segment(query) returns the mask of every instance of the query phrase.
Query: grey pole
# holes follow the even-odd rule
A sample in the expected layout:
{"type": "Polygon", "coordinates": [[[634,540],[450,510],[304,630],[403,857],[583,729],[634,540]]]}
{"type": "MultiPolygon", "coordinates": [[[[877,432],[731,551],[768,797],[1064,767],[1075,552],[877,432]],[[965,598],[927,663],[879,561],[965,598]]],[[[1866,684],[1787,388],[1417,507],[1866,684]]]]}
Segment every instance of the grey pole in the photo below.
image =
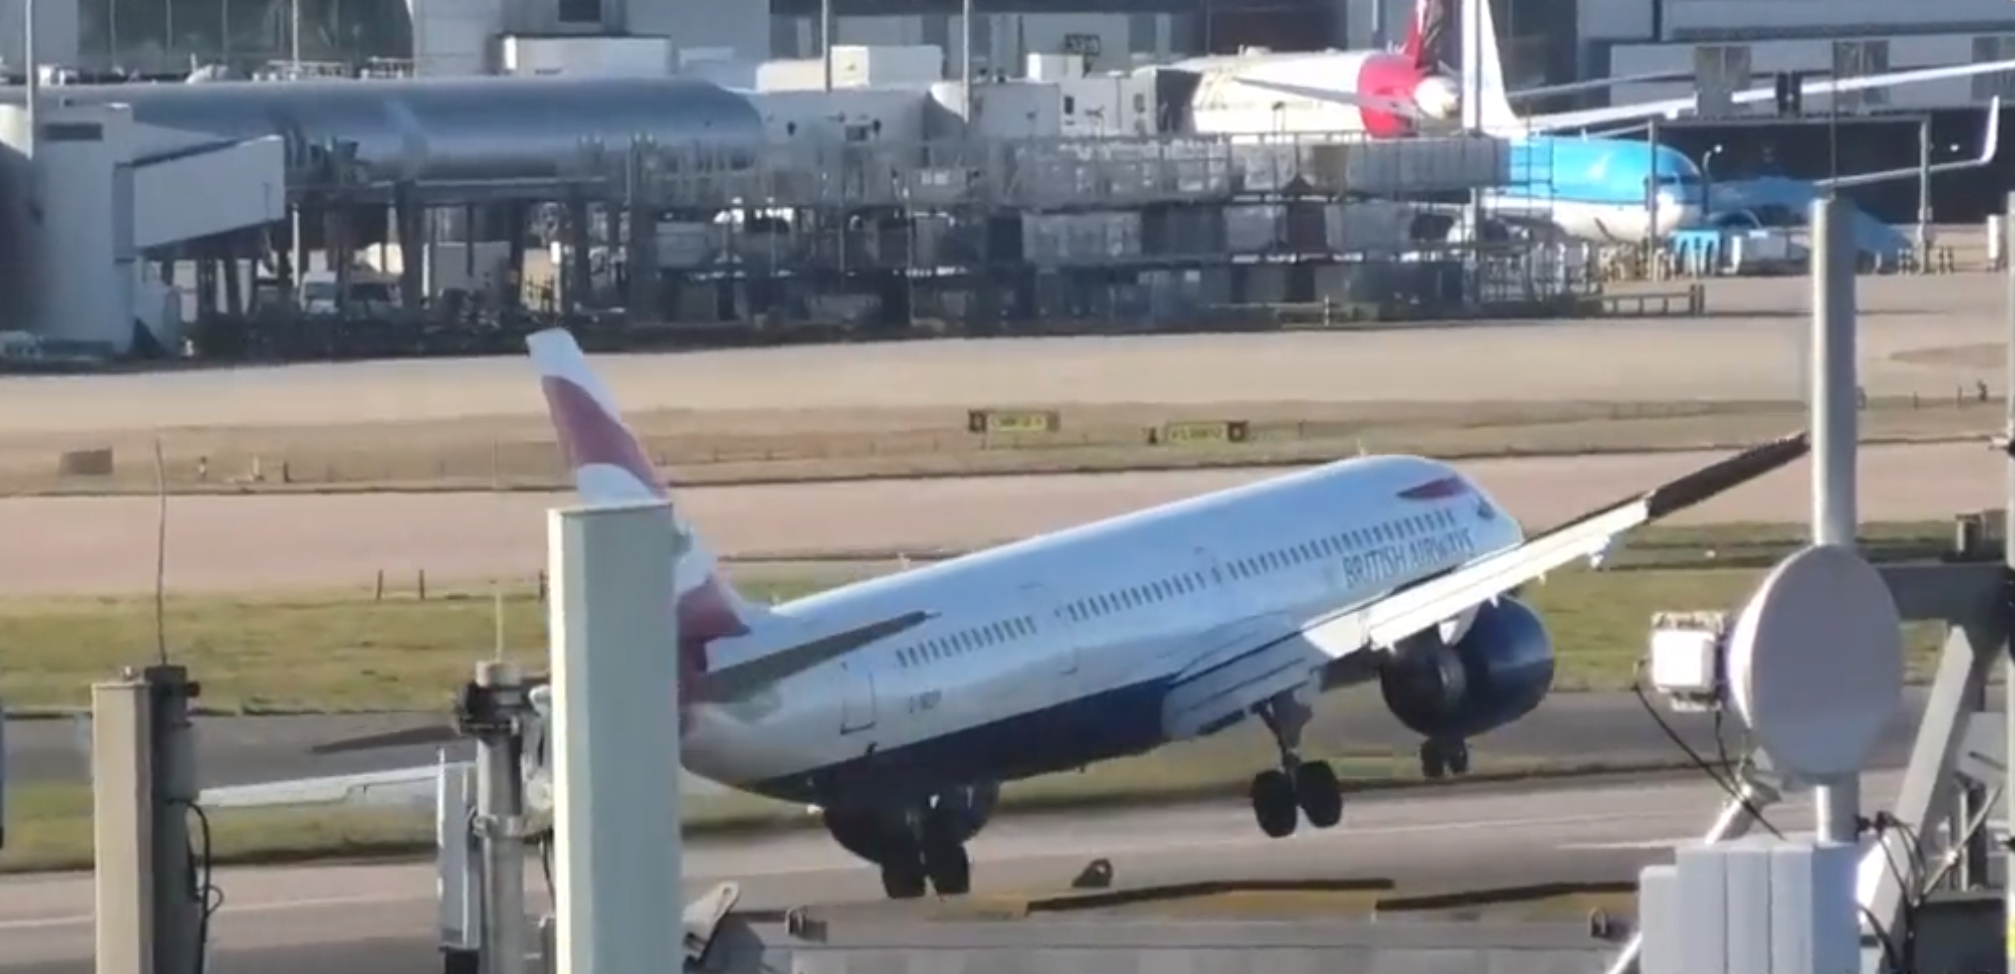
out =
{"type": "Polygon", "coordinates": [[[1931,269],[1931,223],[1930,183],[1932,168],[1932,132],[1929,117],[1920,120],[1919,132],[1918,187],[1916,245],[1919,273],[1928,273],[1931,269]]]}
{"type": "Polygon", "coordinates": [[[973,62],[975,25],[975,5],[973,0],[963,0],[961,18],[961,114],[969,128],[972,121],[973,94],[972,90],[974,75],[973,62]]]}
{"type": "Polygon", "coordinates": [[[468,716],[477,740],[477,825],[482,843],[482,911],[481,961],[483,974],[523,974],[528,943],[525,933],[522,767],[513,745],[517,732],[514,721],[517,704],[523,697],[523,685],[516,665],[502,660],[477,663],[475,684],[484,712],[468,716]]]}
{"type": "Polygon", "coordinates": [[[833,0],[821,0],[820,11],[819,31],[823,76],[823,90],[830,93],[834,87],[833,43],[835,30],[835,17],[833,7],[833,0]]]}
{"type": "Polygon", "coordinates": [[[39,139],[39,130],[37,118],[41,88],[39,74],[37,42],[35,26],[36,18],[36,0],[24,0],[23,58],[26,63],[25,90],[25,113],[28,131],[24,154],[30,159],[32,172],[36,145],[39,139]]]}
{"type": "MultiPolygon", "coordinates": [[[[1812,543],[1819,545],[1855,546],[1857,522],[1856,471],[1857,432],[1855,272],[1857,260],[1842,202],[1830,197],[1814,201],[1809,215],[1812,238],[1812,342],[1810,356],[1810,392],[1812,463],[1812,543]]],[[[1853,844],[1858,837],[1859,776],[1847,776],[1819,784],[1814,797],[1818,834],[1826,840],[1853,844]]]]}
{"type": "MultiPolygon", "coordinates": [[[[2002,447],[2009,457],[2005,504],[2008,510],[2015,510],[2015,343],[2010,343],[2004,389],[2008,410],[2002,447]]],[[[2015,258],[2007,248],[2015,242],[2015,193],[2010,193],[2002,224],[2006,279],[2008,286],[2008,305],[2004,312],[2008,316],[2010,329],[2015,329],[2015,258]]],[[[2015,688],[2015,654],[2010,654],[2003,689],[2005,714],[2015,715],[2015,688]]],[[[2015,883],[2004,882],[2004,906],[2008,930],[2015,930],[2015,883]]],[[[2004,754],[2015,754],[2015,719],[2005,720],[2004,754]]],[[[2004,541],[2004,561],[2011,572],[2015,572],[2015,544],[2004,541]]],[[[2002,803],[2008,817],[2007,825],[2015,828],[2015,799],[2004,798],[2002,803]]]]}

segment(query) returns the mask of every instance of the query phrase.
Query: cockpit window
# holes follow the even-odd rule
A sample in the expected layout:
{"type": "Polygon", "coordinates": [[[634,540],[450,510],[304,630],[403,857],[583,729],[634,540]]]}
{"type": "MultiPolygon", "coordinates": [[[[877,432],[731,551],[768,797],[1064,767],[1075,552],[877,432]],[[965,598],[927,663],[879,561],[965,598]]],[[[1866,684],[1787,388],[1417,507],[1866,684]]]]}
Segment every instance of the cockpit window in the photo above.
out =
{"type": "Polygon", "coordinates": [[[1664,187],[1679,186],[1677,187],[1696,187],[1703,184],[1703,180],[1699,175],[1691,174],[1661,174],[1656,179],[1656,185],[1664,187]]]}

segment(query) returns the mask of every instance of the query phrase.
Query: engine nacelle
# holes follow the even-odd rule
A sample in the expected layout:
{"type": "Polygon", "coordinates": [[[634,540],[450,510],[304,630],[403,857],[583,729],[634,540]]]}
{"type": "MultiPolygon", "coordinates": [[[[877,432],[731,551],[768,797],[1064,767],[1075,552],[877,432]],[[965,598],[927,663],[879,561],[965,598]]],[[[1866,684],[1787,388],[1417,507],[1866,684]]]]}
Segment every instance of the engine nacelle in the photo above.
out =
{"type": "Polygon", "coordinates": [[[1453,644],[1442,639],[1443,627],[1433,627],[1401,644],[1379,674],[1382,695],[1392,714],[1408,728],[1428,738],[1461,739],[1479,735],[1516,721],[1535,709],[1549,692],[1554,672],[1554,651],[1540,615],[1515,598],[1503,597],[1476,610],[1472,621],[1453,644]]]}
{"type": "Polygon", "coordinates": [[[912,822],[913,810],[875,807],[826,808],[821,811],[823,823],[837,844],[858,858],[879,865],[905,854],[913,856],[917,825],[939,831],[938,837],[961,845],[971,840],[989,821],[999,802],[999,785],[995,782],[953,788],[934,797],[925,822],[912,822]]]}

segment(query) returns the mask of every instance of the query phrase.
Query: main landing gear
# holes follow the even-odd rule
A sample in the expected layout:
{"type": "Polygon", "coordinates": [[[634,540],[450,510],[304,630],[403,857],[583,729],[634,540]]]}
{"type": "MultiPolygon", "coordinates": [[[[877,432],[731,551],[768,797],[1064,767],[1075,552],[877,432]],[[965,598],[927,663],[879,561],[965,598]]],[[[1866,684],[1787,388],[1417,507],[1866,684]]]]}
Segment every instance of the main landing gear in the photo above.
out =
{"type": "Polygon", "coordinates": [[[1430,738],[1421,743],[1419,753],[1422,777],[1432,780],[1466,775],[1470,768],[1470,756],[1466,741],[1459,739],[1440,739],[1430,738]]]}
{"type": "Polygon", "coordinates": [[[917,899],[934,889],[939,896],[967,895],[970,891],[972,871],[970,857],[947,812],[932,806],[912,810],[905,818],[900,839],[891,843],[879,863],[883,888],[889,899],[917,899]]]}
{"type": "Polygon", "coordinates": [[[1313,713],[1310,707],[1291,693],[1281,693],[1256,709],[1275,739],[1280,751],[1280,769],[1264,771],[1255,776],[1249,792],[1254,815],[1263,833],[1272,838],[1282,838],[1295,832],[1300,818],[1305,815],[1312,827],[1323,830],[1337,825],[1342,818],[1343,799],[1339,782],[1332,767],[1324,761],[1302,761],[1298,756],[1301,734],[1313,713]]]}

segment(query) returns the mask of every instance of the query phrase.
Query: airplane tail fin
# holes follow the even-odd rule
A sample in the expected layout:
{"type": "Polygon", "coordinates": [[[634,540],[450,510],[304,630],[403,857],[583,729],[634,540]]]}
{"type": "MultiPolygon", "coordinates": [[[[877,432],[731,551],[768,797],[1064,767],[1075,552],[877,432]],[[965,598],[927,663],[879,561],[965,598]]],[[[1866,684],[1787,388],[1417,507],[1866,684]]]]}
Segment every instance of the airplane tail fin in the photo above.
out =
{"type": "Polygon", "coordinates": [[[1439,60],[1440,51],[1446,32],[1446,13],[1449,0],[1416,0],[1407,35],[1399,53],[1421,67],[1430,67],[1439,60]]]}
{"type": "MultiPolygon", "coordinates": [[[[561,450],[571,468],[576,489],[583,500],[594,505],[670,500],[670,494],[646,448],[622,421],[610,391],[591,368],[573,336],[562,328],[551,328],[530,335],[526,342],[540,381],[561,450]]],[[[716,611],[725,610],[737,621],[751,621],[768,610],[739,596],[719,575],[718,562],[704,541],[685,523],[673,505],[673,516],[692,544],[680,563],[677,584],[681,598],[699,589],[708,589],[716,611]]]]}
{"type": "Polygon", "coordinates": [[[1520,129],[1521,121],[1511,106],[1505,82],[1498,33],[1490,0],[1462,0],[1462,87],[1466,102],[1474,95],[1474,118],[1469,107],[1465,108],[1465,127],[1476,128],[1494,134],[1508,134],[1520,129]]]}

